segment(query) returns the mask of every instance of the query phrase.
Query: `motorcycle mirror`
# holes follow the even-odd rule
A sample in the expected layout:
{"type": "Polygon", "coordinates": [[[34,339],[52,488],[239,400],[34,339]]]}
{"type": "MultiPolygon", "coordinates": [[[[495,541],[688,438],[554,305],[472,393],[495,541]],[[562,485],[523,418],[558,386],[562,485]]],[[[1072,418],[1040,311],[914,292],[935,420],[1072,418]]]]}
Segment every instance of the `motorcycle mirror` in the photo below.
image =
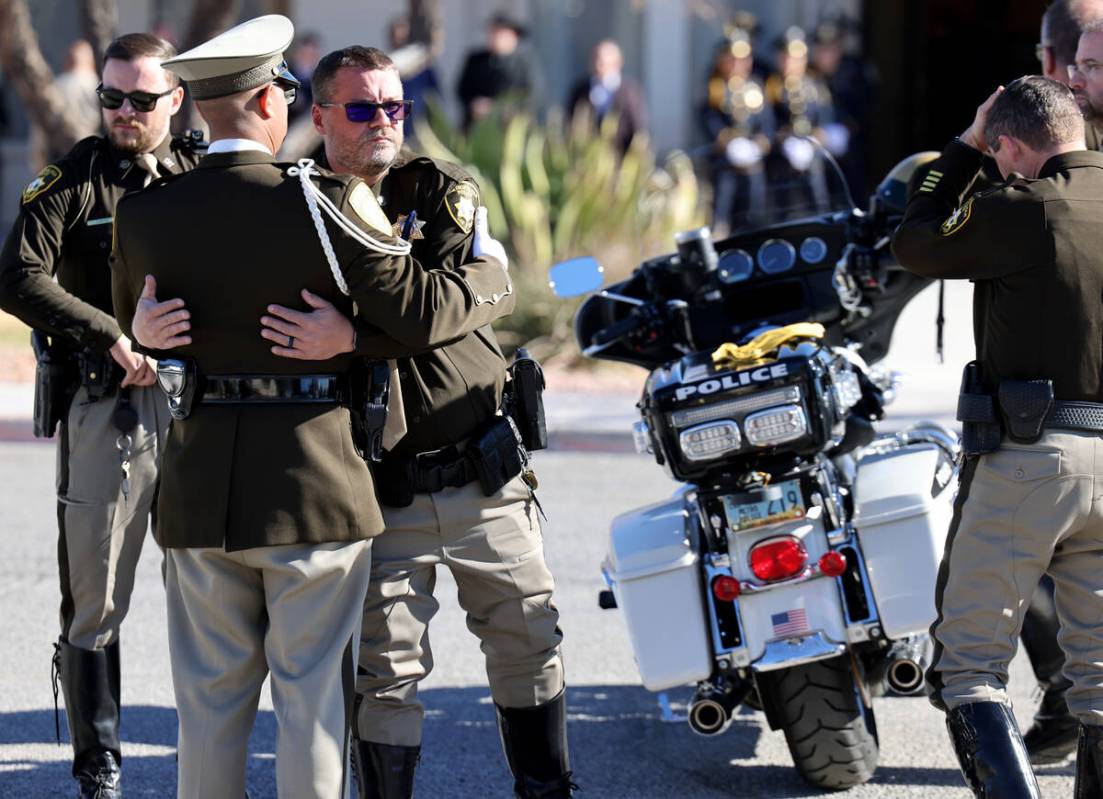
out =
{"type": "Polygon", "coordinates": [[[604,281],[604,269],[593,257],[586,256],[572,259],[553,265],[549,270],[549,285],[557,296],[565,298],[579,296],[590,292],[600,287],[604,281]]]}

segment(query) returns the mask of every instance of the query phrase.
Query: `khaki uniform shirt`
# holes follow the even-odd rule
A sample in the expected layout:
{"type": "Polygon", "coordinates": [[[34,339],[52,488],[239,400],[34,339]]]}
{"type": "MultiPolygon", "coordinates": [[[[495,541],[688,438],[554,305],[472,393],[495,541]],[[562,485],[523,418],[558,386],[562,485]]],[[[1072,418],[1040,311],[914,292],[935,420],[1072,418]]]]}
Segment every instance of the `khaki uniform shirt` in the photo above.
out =
{"type": "MultiPolygon", "coordinates": [[[[465,441],[489,420],[501,403],[506,363],[489,323],[512,312],[516,298],[509,275],[503,272],[501,282],[476,296],[474,306],[451,311],[433,342],[433,349],[397,360],[408,431],[392,451],[399,458],[465,441]]],[[[397,234],[413,210],[419,230],[412,235],[413,257],[423,269],[448,273],[479,260],[471,255],[473,214],[480,202],[478,190],[472,178],[460,167],[444,162],[422,157],[396,163],[378,185],[380,202],[397,234]]],[[[358,353],[380,356],[393,356],[384,342],[361,338],[358,353]]],[[[484,259],[486,264],[497,264],[491,259],[484,259]]]]}
{"type": "MultiPolygon", "coordinates": [[[[207,155],[193,171],[119,203],[113,266],[114,305],[122,330],[128,334],[145,273],[157,277],[159,297],[184,297],[191,314],[193,344],[174,350],[171,356],[194,358],[202,375],[268,375],[333,374],[348,371],[352,354],[320,362],[282,358],[271,353],[269,342],[260,336],[260,320],[269,302],[307,311],[299,293],[303,287],[323,297],[348,316],[355,314],[410,353],[425,349],[451,318],[435,310],[475,307],[478,295],[501,290],[504,271],[493,262],[479,262],[453,270],[426,271],[410,256],[385,256],[368,249],[328,220],[326,226],[351,296],[341,294],[325,257],[299,182],[267,153],[248,151],[207,155]],[[166,240],[158,228],[164,219],[180,219],[177,237],[166,240]]],[[[380,533],[383,525],[367,466],[354,451],[347,408],[333,405],[199,404],[188,419],[172,423],[163,457],[157,538],[166,547],[225,547],[228,551],[268,545],[356,540],[380,533]]],[[[325,174],[315,183],[349,220],[372,232],[358,208],[374,197],[358,178],[325,174]]]]}
{"type": "Polygon", "coordinates": [[[930,165],[909,200],[905,216],[893,239],[893,252],[903,267],[930,278],[967,279],[974,282],[974,334],[986,389],[995,392],[1001,379],[1052,379],[1057,399],[1103,402],[1103,153],[1080,151],[1054,156],[1044,164],[1037,179],[1018,178],[970,196],[969,191],[982,166],[982,154],[955,140],[930,165]]]}
{"type": "MultiPolygon", "coordinates": [[[[19,214],[0,254],[0,308],[58,339],[57,343],[72,349],[104,352],[114,344],[121,332],[113,316],[109,260],[116,203],[125,193],[143,188],[149,174],[134,162],[132,155],[118,151],[103,137],[90,137],[78,142],[64,158],[46,167],[24,191],[19,214]]],[[[203,154],[193,138],[166,138],[153,152],[163,175],[175,175],[192,168],[203,154]]],[[[166,244],[178,236],[178,217],[159,220],[158,233],[166,244]]]]}

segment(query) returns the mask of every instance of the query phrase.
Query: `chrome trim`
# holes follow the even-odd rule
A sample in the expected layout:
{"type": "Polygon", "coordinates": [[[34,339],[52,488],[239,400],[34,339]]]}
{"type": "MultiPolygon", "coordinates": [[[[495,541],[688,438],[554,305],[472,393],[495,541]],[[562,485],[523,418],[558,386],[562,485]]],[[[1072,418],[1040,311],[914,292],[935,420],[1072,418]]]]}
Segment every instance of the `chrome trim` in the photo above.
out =
{"type": "Polygon", "coordinates": [[[754,672],[764,672],[801,665],[838,656],[846,652],[846,644],[830,642],[820,630],[801,637],[774,640],[767,643],[763,655],[750,666],[754,672]]]}

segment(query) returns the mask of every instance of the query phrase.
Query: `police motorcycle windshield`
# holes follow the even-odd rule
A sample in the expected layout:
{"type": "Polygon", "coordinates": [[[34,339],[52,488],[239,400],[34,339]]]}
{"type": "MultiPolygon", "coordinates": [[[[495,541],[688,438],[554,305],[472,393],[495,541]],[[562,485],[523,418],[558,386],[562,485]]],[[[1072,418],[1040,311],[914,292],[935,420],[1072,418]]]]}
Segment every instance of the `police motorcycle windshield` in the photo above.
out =
{"type": "MultiPolygon", "coordinates": [[[[579,349],[591,357],[628,362],[650,369],[685,355],[687,351],[711,349],[744,340],[764,326],[783,326],[806,321],[823,324],[828,346],[860,342],[862,357],[871,365],[886,355],[897,317],[908,301],[931,281],[902,270],[892,258],[887,242],[903,214],[902,204],[888,201],[900,193],[882,190],[901,181],[887,179],[860,209],[853,203],[842,172],[826,150],[813,144],[813,158],[802,173],[791,169],[771,182],[759,225],[740,227],[722,239],[687,230],[677,241],[678,252],[643,261],[631,276],[586,299],[574,320],[579,349]],[[709,257],[695,255],[694,234],[709,257]],[[686,304],[676,313],[671,303],[686,304]]],[[[557,293],[561,282],[582,285],[597,279],[601,272],[577,259],[553,268],[557,293]]]]}

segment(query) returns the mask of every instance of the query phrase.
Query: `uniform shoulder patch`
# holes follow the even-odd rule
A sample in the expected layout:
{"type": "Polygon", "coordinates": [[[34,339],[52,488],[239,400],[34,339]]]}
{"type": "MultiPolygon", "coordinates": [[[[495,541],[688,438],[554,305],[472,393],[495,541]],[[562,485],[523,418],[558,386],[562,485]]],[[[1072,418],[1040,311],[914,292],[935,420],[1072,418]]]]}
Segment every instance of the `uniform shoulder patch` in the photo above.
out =
{"type": "Polygon", "coordinates": [[[51,163],[43,169],[28,185],[22,192],[22,203],[25,204],[33,200],[48,190],[61,178],[63,173],[59,167],[51,163]]]}
{"type": "Polygon", "coordinates": [[[361,182],[353,188],[348,198],[349,204],[360,219],[374,230],[386,236],[392,236],[392,226],[381,208],[377,199],[367,184],[361,182]]]}
{"type": "Polygon", "coordinates": [[[970,220],[975,197],[971,196],[948,217],[942,224],[940,229],[942,236],[949,236],[960,230],[970,220]]]}
{"type": "Polygon", "coordinates": [[[479,204],[479,192],[474,183],[469,181],[463,181],[453,185],[446,194],[445,205],[450,215],[457,225],[465,234],[470,232],[473,226],[475,211],[479,204]]]}

